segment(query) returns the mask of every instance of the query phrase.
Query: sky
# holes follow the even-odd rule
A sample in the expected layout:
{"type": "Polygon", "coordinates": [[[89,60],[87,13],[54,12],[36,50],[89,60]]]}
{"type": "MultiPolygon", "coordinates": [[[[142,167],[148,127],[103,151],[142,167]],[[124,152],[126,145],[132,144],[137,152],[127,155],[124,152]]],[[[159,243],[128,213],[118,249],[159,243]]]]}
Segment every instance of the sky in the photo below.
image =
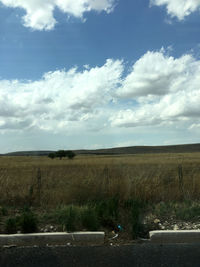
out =
{"type": "Polygon", "coordinates": [[[143,145],[166,145],[196,143],[200,143],[200,0],[60,0],[0,0],[0,153],[15,151],[35,150],[82,149],[93,149],[113,147],[143,145]]]}

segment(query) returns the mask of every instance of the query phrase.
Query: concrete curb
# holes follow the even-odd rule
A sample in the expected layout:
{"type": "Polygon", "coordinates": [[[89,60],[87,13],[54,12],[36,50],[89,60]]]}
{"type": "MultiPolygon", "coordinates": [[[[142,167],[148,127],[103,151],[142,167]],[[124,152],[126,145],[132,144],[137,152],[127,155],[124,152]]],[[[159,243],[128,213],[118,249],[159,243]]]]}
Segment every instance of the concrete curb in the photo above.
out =
{"type": "Polygon", "coordinates": [[[150,243],[157,243],[161,244],[170,243],[200,243],[200,230],[162,230],[158,231],[152,231],[149,233],[150,239],[150,243]]]}
{"type": "Polygon", "coordinates": [[[80,244],[89,245],[101,245],[104,243],[105,233],[103,232],[80,232],[68,233],[58,232],[56,233],[40,233],[22,234],[4,235],[0,235],[0,247],[7,246],[36,246],[57,245],[65,245],[69,244],[74,245],[82,245],[80,244]]]}

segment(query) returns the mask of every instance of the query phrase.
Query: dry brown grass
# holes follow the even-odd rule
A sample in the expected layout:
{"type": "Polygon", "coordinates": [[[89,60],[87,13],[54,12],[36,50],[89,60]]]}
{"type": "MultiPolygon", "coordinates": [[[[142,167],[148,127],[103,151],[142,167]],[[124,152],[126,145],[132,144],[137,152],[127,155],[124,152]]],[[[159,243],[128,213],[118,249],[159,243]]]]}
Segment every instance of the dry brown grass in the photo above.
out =
{"type": "Polygon", "coordinates": [[[36,205],[41,204],[42,207],[53,207],[73,203],[83,203],[92,200],[100,200],[118,195],[121,201],[131,198],[153,202],[166,201],[178,201],[184,199],[188,199],[196,201],[200,199],[200,153],[191,153],[189,154],[157,154],[135,155],[111,156],[78,156],[72,160],[64,159],[61,160],[57,159],[52,160],[46,157],[0,157],[0,205],[9,205],[20,206],[28,203],[32,205],[36,205]],[[179,177],[178,168],[179,164],[182,166],[183,176],[183,181],[181,185],[179,177]],[[41,174],[41,186],[39,185],[38,176],[38,169],[41,174]],[[39,192],[41,192],[41,198],[39,201],[39,192]]]}

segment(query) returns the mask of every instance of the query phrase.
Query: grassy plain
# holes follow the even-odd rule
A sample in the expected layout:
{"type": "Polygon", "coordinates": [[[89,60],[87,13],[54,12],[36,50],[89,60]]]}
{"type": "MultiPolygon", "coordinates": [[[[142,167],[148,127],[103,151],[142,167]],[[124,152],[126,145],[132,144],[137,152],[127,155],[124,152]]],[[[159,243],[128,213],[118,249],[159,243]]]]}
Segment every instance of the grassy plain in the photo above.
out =
{"type": "Polygon", "coordinates": [[[179,201],[184,200],[198,201],[200,198],[200,153],[188,153],[174,154],[157,154],[106,156],[78,156],[71,160],[65,158],[61,160],[57,159],[50,159],[46,157],[0,157],[0,205],[18,206],[22,206],[28,203],[32,206],[52,207],[56,207],[60,205],[77,204],[83,204],[89,201],[97,201],[117,196],[120,202],[130,199],[135,199],[152,203],[157,203],[161,201],[179,201]]]}
{"type": "Polygon", "coordinates": [[[110,233],[113,229],[117,229],[119,222],[123,227],[122,235],[126,239],[135,238],[139,235],[146,236],[149,230],[156,229],[160,226],[153,223],[156,218],[165,220],[172,217],[179,220],[199,220],[200,212],[200,153],[193,153],[169,154],[146,154],[111,156],[78,156],[71,160],[65,158],[61,160],[57,158],[52,160],[47,157],[15,156],[10,157],[6,156],[0,157],[0,233],[10,233],[18,231],[35,231],[39,225],[39,231],[44,231],[49,224],[57,230],[80,230],[84,229],[93,230],[102,229],[110,233]],[[150,218],[150,222],[144,223],[145,218],[150,218]],[[35,221],[34,213],[39,221],[35,221]]]}

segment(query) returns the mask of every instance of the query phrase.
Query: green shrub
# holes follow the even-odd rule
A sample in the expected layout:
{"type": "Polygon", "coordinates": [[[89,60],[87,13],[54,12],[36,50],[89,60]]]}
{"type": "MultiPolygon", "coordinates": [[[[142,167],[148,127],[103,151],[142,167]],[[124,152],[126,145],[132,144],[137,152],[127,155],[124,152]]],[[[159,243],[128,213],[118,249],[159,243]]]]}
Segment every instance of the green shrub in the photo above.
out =
{"type": "Polygon", "coordinates": [[[56,154],[54,153],[49,153],[48,156],[49,158],[54,159],[56,156],[56,154]]]}
{"type": "Polygon", "coordinates": [[[87,230],[94,231],[98,230],[99,226],[99,222],[98,217],[96,210],[92,207],[86,207],[82,209],[81,218],[81,222],[83,227],[87,229],[87,230]]]}
{"type": "Polygon", "coordinates": [[[168,219],[168,217],[173,215],[175,208],[175,204],[171,202],[160,202],[159,204],[155,205],[154,210],[155,215],[159,217],[159,218],[163,217],[167,217],[168,219]]]}
{"type": "Polygon", "coordinates": [[[139,235],[143,233],[144,229],[142,222],[143,205],[142,207],[141,204],[141,203],[137,201],[132,201],[131,204],[131,220],[132,232],[132,236],[134,239],[138,237],[139,235]]]}
{"type": "Polygon", "coordinates": [[[7,216],[8,215],[8,211],[7,208],[3,207],[0,207],[0,214],[3,216],[7,216]]]}
{"type": "Polygon", "coordinates": [[[70,206],[66,211],[66,215],[64,223],[65,227],[67,231],[75,231],[76,229],[76,224],[78,217],[79,214],[78,213],[77,208],[76,208],[72,206],[70,206]]]}
{"type": "Polygon", "coordinates": [[[113,198],[98,202],[95,205],[95,210],[97,214],[98,218],[99,221],[102,226],[112,228],[112,229],[115,227],[117,219],[118,219],[119,211],[119,202],[118,198],[113,198]]]}
{"type": "Polygon", "coordinates": [[[15,234],[17,231],[17,222],[16,218],[8,218],[5,223],[5,230],[7,234],[15,234]]]}
{"type": "Polygon", "coordinates": [[[69,159],[73,159],[76,155],[73,151],[66,151],[66,155],[69,159]]]}
{"type": "Polygon", "coordinates": [[[177,205],[175,209],[175,215],[177,219],[184,220],[186,221],[195,219],[200,217],[200,204],[196,203],[190,204],[192,203],[184,203],[181,205],[177,205]]]}
{"type": "Polygon", "coordinates": [[[79,229],[77,228],[80,228],[80,219],[81,217],[80,212],[80,208],[72,205],[65,207],[59,210],[57,210],[58,220],[59,223],[64,227],[66,231],[72,232],[79,229]]]}
{"type": "Polygon", "coordinates": [[[124,208],[129,210],[133,207],[137,206],[141,208],[142,209],[143,209],[148,205],[146,205],[147,203],[141,200],[135,199],[129,198],[131,199],[129,199],[125,201],[124,202],[123,204],[124,208]]]}
{"type": "Polygon", "coordinates": [[[19,221],[19,225],[21,232],[26,233],[32,233],[37,231],[37,219],[35,215],[30,211],[26,211],[20,216],[19,221]]]}

